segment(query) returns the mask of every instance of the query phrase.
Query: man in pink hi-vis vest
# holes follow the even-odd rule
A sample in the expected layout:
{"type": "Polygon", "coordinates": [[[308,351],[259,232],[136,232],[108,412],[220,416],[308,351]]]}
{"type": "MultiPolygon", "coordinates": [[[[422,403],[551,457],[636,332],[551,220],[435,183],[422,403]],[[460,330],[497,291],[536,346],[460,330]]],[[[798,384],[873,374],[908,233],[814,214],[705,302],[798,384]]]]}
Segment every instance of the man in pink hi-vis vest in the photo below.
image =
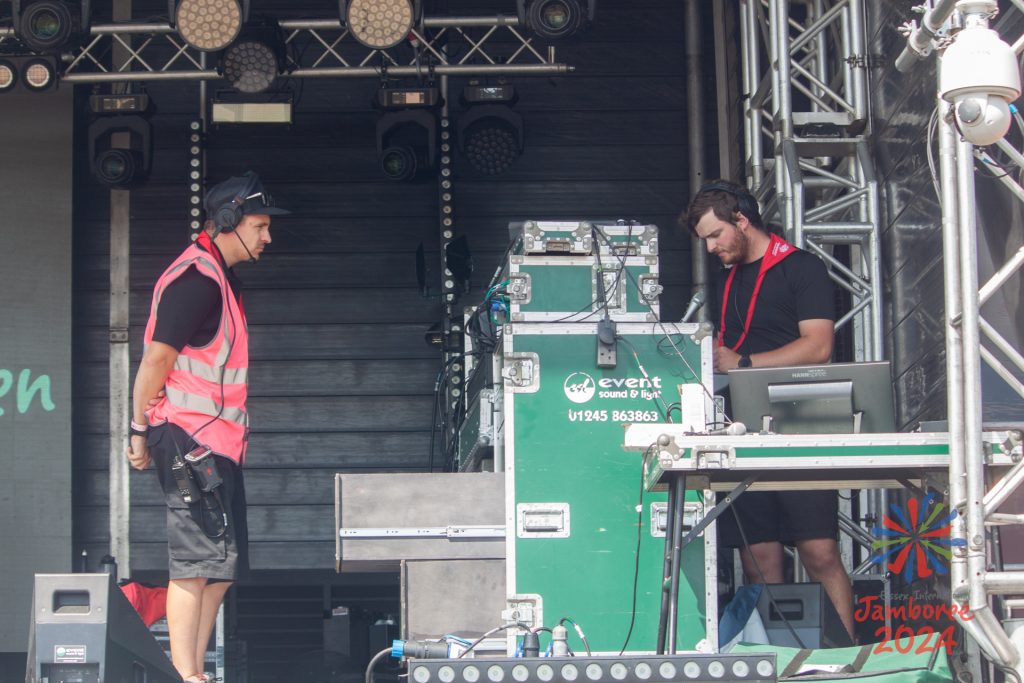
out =
{"type": "Polygon", "coordinates": [[[170,584],[167,595],[167,616],[173,664],[187,683],[205,682],[204,655],[218,609],[229,586],[248,571],[246,511],[242,470],[248,438],[247,388],[248,382],[248,337],[241,287],[232,267],[243,260],[255,264],[270,241],[271,216],[290,213],[275,206],[254,172],[231,178],[209,189],[204,201],[208,221],[196,240],[167,268],[157,281],[144,338],[145,349],[134,384],[130,443],[127,454],[131,467],[140,470],[154,464],[166,501],[170,584]]]}

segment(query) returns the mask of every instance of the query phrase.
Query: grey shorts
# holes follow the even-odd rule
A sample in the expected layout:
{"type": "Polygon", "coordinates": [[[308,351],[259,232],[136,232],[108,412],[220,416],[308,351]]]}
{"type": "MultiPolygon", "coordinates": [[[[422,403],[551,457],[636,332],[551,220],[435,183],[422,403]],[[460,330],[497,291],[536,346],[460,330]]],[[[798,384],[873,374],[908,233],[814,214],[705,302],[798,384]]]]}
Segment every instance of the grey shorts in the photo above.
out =
{"type": "Polygon", "coordinates": [[[224,484],[217,488],[219,495],[204,494],[202,501],[190,505],[183,502],[170,469],[175,456],[189,452],[195,445],[183,429],[168,423],[150,429],[148,440],[151,456],[162,488],[167,509],[166,515],[170,579],[205,578],[215,581],[232,581],[244,578],[248,571],[248,542],[245,495],[242,468],[226,457],[213,455],[224,484]]]}

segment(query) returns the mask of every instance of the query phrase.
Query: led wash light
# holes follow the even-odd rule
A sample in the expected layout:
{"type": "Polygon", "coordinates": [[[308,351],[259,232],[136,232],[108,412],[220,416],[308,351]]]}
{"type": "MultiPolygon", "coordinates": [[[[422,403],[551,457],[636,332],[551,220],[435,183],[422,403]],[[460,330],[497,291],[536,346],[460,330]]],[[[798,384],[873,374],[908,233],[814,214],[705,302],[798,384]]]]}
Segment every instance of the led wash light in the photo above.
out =
{"type": "Polygon", "coordinates": [[[276,78],[279,70],[278,56],[272,46],[256,40],[244,40],[236,43],[226,50],[223,57],[223,70],[225,79],[238,91],[244,93],[261,93],[269,89],[276,78]]]}
{"type": "Polygon", "coordinates": [[[233,42],[241,30],[244,19],[243,6],[236,0],[180,0],[173,14],[176,27],[183,40],[195,49],[208,52],[222,50],[233,42]]]}
{"type": "Polygon", "coordinates": [[[341,15],[343,20],[355,39],[364,46],[375,49],[385,49],[397,45],[407,37],[412,29],[415,21],[415,8],[411,0],[351,0],[340,3],[341,15]]]}
{"type": "Polygon", "coordinates": [[[459,115],[457,129],[459,150],[477,171],[486,175],[496,175],[507,171],[521,155],[524,147],[523,117],[511,108],[518,99],[513,85],[484,86],[477,84],[472,84],[464,89],[461,100],[467,111],[459,115]]]}

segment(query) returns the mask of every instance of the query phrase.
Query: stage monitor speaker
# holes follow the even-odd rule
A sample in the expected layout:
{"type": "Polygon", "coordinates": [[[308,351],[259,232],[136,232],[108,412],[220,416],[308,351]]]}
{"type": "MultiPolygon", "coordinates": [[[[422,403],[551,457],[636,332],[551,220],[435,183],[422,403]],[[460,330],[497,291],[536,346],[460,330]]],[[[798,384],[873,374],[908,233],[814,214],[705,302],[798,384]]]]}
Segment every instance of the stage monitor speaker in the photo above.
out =
{"type": "Polygon", "coordinates": [[[180,683],[181,679],[165,653],[116,584],[112,575],[102,574],[39,574],[35,576],[26,683],[180,683]]]}
{"type": "Polygon", "coordinates": [[[765,587],[758,600],[757,609],[767,633],[770,645],[816,649],[853,646],[852,642],[844,627],[830,598],[819,583],[799,583],[795,584],[772,584],[765,587]]]}

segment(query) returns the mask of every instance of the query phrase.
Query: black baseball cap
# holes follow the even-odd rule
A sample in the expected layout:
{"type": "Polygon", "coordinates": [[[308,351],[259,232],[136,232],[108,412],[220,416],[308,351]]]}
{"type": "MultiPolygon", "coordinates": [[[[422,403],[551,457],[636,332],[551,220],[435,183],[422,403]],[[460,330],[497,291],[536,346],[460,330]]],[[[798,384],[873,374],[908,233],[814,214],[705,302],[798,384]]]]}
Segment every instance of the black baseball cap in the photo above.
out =
{"type": "Polygon", "coordinates": [[[287,215],[292,212],[275,205],[272,197],[265,190],[257,175],[250,171],[241,176],[231,177],[209,189],[206,194],[204,202],[207,217],[212,219],[218,209],[237,200],[241,202],[243,215],[248,214],[287,215]]]}

